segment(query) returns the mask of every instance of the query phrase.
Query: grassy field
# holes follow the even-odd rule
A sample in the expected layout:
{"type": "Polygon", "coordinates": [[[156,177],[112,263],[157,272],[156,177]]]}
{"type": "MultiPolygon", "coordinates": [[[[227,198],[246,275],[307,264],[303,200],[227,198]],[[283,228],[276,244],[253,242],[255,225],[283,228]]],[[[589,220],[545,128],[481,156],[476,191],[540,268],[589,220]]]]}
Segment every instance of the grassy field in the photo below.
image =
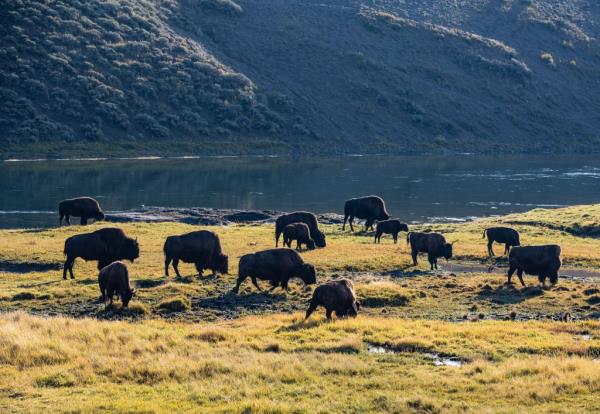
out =
{"type": "Polygon", "coordinates": [[[600,288],[595,272],[600,266],[600,239],[593,238],[600,222],[600,205],[543,210],[467,223],[414,226],[411,230],[441,230],[455,246],[454,267],[430,272],[424,256],[416,268],[411,266],[408,249],[403,239],[395,246],[389,237],[376,246],[370,233],[345,233],[337,226],[325,226],[329,247],[301,254],[318,268],[318,282],[340,277],[352,278],[363,307],[358,319],[325,321],[321,310],[306,323],[302,316],[313,290],[293,281],[291,291],[259,292],[246,280],[238,296],[231,293],[237,275],[237,258],[243,254],[274,246],[272,225],[214,227],[230,260],[230,275],[196,277],[193,265],[181,264],[183,279],[164,278],[162,244],[166,236],[193,230],[193,226],[177,223],[133,223],[121,225],[128,234],[139,239],[142,257],[129,267],[133,285],[139,290],[128,311],[106,310],[99,300],[95,263],[75,262],[76,279],[63,281],[56,265],[64,260],[62,250],[65,237],[111,224],[103,223],[84,228],[76,226],[44,230],[1,230],[0,277],[0,412],[33,412],[49,409],[54,412],[161,412],[184,411],[258,413],[365,412],[429,413],[444,412],[597,412],[600,407],[600,288]],[[488,259],[482,233],[484,227],[509,222],[520,230],[523,244],[559,243],[563,248],[563,274],[588,275],[584,278],[562,277],[554,288],[540,289],[536,278],[526,276],[527,287],[505,286],[505,258],[488,259]],[[462,366],[435,365],[447,357],[462,366]],[[462,266],[475,268],[475,272],[456,271],[462,266]]]}

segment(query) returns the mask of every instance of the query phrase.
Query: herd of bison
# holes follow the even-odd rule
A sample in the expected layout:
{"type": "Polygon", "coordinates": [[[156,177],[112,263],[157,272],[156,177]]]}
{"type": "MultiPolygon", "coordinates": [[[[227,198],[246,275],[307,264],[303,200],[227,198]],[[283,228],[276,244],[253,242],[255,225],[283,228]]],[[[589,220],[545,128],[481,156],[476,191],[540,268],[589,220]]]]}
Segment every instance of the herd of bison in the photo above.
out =
{"type": "MultiPolygon", "coordinates": [[[[326,236],[319,228],[317,217],[311,212],[294,212],[278,217],[275,224],[275,248],[244,255],[240,258],[238,266],[238,278],[233,292],[237,293],[242,282],[249,278],[257,289],[261,290],[257,279],[269,281],[272,289],[279,287],[287,290],[290,278],[299,278],[307,285],[316,283],[316,271],[314,265],[304,262],[298,251],[303,244],[307,249],[326,248],[326,236]],[[284,248],[278,248],[280,235],[283,237],[284,248]],[[292,241],[296,241],[296,250],[291,249],[292,241]]],[[[66,259],[63,270],[63,278],[67,279],[67,271],[73,279],[73,265],[76,258],[98,261],[99,283],[103,301],[111,303],[115,295],[121,298],[123,308],[127,306],[135,292],[130,286],[127,266],[121,260],[133,261],[140,256],[138,241],[129,237],[120,228],[103,228],[94,232],[72,236],[65,241],[64,252],[66,259]]],[[[438,233],[409,232],[408,226],[398,220],[390,219],[383,200],[377,196],[368,196],[345,201],[343,229],[348,221],[352,232],[354,218],[365,220],[365,231],[375,226],[375,243],[379,243],[382,234],[390,234],[396,244],[400,232],[406,231],[414,266],[419,253],[427,253],[431,269],[437,269],[437,258],[451,259],[453,253],[452,244],[447,243],[443,235],[438,233]]],[[[508,284],[515,270],[523,287],[523,272],[536,276],[543,285],[547,277],[553,285],[557,282],[559,269],[561,265],[560,245],[521,246],[518,231],[505,227],[495,227],[484,230],[483,238],[487,238],[488,255],[493,256],[492,243],[497,242],[505,245],[505,254],[509,255],[508,284]]],[[[178,262],[194,263],[200,276],[205,269],[224,274],[229,272],[228,256],[223,253],[218,235],[211,231],[201,230],[181,235],[169,236],[164,242],[165,273],[168,277],[170,264],[179,278],[178,262]]],[[[323,284],[316,288],[306,314],[307,319],[318,306],[324,306],[328,319],[334,311],[338,317],[357,315],[360,305],[356,298],[351,280],[342,279],[323,284]]],[[[68,224],[71,216],[80,217],[82,225],[86,225],[89,219],[104,220],[104,215],[97,201],[87,196],[63,201],[59,204],[60,225],[65,218],[68,224]]]]}

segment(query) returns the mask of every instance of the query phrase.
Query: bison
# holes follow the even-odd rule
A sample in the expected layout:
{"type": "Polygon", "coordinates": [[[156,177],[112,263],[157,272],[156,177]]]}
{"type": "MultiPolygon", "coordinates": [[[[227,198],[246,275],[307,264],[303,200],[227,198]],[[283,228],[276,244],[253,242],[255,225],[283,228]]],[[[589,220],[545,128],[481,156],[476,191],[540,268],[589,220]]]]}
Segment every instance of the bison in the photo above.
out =
{"type": "Polygon", "coordinates": [[[120,261],[116,261],[99,270],[99,285],[102,296],[102,299],[106,306],[112,305],[114,293],[116,293],[121,299],[123,307],[127,307],[130,300],[135,294],[135,289],[132,289],[130,285],[128,269],[126,265],[120,261]],[[107,305],[107,299],[110,303],[107,305]]]}
{"type": "Polygon", "coordinates": [[[59,226],[62,225],[63,217],[70,226],[70,216],[79,217],[81,225],[86,225],[89,219],[104,220],[105,216],[97,200],[89,197],[80,197],[78,198],[68,199],[64,200],[59,203],[59,226]]]}
{"type": "Polygon", "coordinates": [[[373,227],[374,222],[379,221],[388,220],[390,217],[386,210],[385,203],[382,198],[372,195],[369,196],[347,200],[344,207],[344,215],[343,230],[345,230],[346,221],[348,220],[351,230],[354,231],[353,226],[354,217],[365,220],[365,231],[373,227]]]}
{"type": "Polygon", "coordinates": [[[100,270],[112,262],[126,259],[132,262],[139,257],[139,246],[137,240],[127,237],[121,228],[104,228],[93,232],[71,236],[65,241],[64,252],[66,259],[63,269],[63,279],[67,278],[66,274],[68,270],[72,279],[74,278],[73,269],[74,262],[77,257],[82,258],[87,261],[94,260],[98,260],[98,269],[100,270]]]}
{"type": "Polygon", "coordinates": [[[431,270],[437,269],[437,260],[439,257],[443,257],[448,261],[452,256],[452,244],[446,242],[444,236],[438,233],[430,233],[412,232],[407,235],[407,243],[409,243],[411,247],[411,253],[414,265],[417,266],[417,257],[418,253],[428,253],[428,260],[431,265],[431,270]]]}
{"type": "Polygon", "coordinates": [[[286,214],[278,217],[275,224],[275,231],[276,247],[278,247],[279,238],[287,225],[294,223],[305,223],[309,228],[311,236],[314,240],[317,247],[326,247],[326,242],[324,233],[319,230],[317,218],[313,213],[300,211],[286,214]]]}
{"type": "Polygon", "coordinates": [[[398,220],[392,219],[378,222],[376,226],[376,232],[374,242],[379,244],[382,234],[392,234],[395,245],[397,242],[399,232],[404,231],[408,232],[408,228],[407,224],[402,223],[398,220]]]}
{"type": "Polygon", "coordinates": [[[315,243],[311,236],[309,227],[304,223],[293,223],[288,225],[284,227],[283,236],[284,246],[291,248],[291,241],[296,239],[297,245],[296,247],[298,251],[303,243],[306,245],[307,249],[311,250],[315,249],[315,243]]]}
{"type": "Polygon", "coordinates": [[[540,283],[544,285],[547,277],[549,278],[552,285],[557,283],[559,275],[559,270],[561,266],[561,248],[557,245],[542,245],[540,246],[518,246],[511,249],[509,255],[508,284],[511,284],[512,276],[516,270],[522,286],[525,286],[522,276],[524,272],[531,275],[537,275],[540,283]]]}
{"type": "Polygon", "coordinates": [[[285,248],[276,248],[245,255],[240,258],[239,264],[238,277],[234,292],[237,293],[241,284],[246,278],[250,277],[253,283],[260,292],[261,289],[256,279],[268,280],[272,286],[272,290],[279,286],[288,291],[288,280],[294,277],[300,278],[307,285],[316,283],[316,274],[315,267],[311,264],[304,263],[303,259],[296,251],[285,248]]]}
{"type": "Polygon", "coordinates": [[[496,242],[505,244],[505,250],[504,254],[508,254],[512,246],[520,246],[519,233],[515,230],[511,228],[505,227],[493,227],[487,229],[483,231],[483,239],[487,236],[488,242],[487,247],[489,257],[494,256],[493,247],[493,243],[496,242]]]}
{"type": "Polygon", "coordinates": [[[165,257],[165,275],[169,277],[169,266],[172,260],[177,277],[181,277],[178,269],[178,265],[180,260],[186,263],[194,263],[200,277],[205,269],[212,270],[214,276],[217,272],[224,274],[228,274],[228,256],[223,254],[220,242],[218,235],[211,231],[201,230],[177,236],[170,236],[166,239],[163,249],[165,257]]]}
{"type": "Polygon", "coordinates": [[[346,279],[343,279],[323,284],[317,287],[314,292],[308,309],[306,313],[306,320],[319,305],[325,307],[327,319],[331,319],[332,312],[335,312],[337,317],[342,317],[349,316],[356,317],[361,304],[357,301],[352,282],[346,279]]]}

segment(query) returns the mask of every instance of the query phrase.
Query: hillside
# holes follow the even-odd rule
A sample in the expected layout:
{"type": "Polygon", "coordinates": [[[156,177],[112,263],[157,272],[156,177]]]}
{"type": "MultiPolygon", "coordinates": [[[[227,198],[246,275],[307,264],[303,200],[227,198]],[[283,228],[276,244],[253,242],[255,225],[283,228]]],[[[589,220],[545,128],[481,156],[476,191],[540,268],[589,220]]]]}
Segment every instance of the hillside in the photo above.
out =
{"type": "Polygon", "coordinates": [[[0,155],[52,156],[68,154],[163,154],[338,153],[395,151],[405,153],[461,151],[476,152],[570,152],[595,150],[600,142],[600,48],[598,44],[600,5],[592,0],[467,0],[463,1],[381,0],[211,0],[33,1],[9,1],[0,11],[0,155]]]}

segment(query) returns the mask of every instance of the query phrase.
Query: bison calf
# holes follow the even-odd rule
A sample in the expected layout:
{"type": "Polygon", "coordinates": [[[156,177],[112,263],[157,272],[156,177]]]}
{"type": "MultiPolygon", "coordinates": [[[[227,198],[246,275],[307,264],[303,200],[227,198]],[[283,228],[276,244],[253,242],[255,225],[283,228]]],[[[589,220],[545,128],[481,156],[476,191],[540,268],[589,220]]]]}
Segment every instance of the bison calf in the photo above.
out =
{"type": "Polygon", "coordinates": [[[59,204],[59,226],[62,225],[63,217],[70,226],[70,216],[79,217],[81,225],[86,225],[89,219],[104,220],[105,216],[97,200],[89,197],[81,197],[77,198],[63,200],[59,204]]]}
{"type": "Polygon", "coordinates": [[[376,232],[374,242],[376,243],[380,243],[381,236],[384,234],[392,234],[394,242],[396,245],[397,241],[399,232],[404,231],[408,232],[408,228],[407,224],[402,223],[398,220],[392,219],[378,222],[376,226],[376,232]]]}
{"type": "Polygon", "coordinates": [[[117,294],[121,299],[123,307],[127,307],[130,300],[135,294],[135,289],[130,288],[129,275],[127,266],[123,263],[119,261],[115,261],[100,270],[98,280],[103,302],[104,302],[106,307],[112,305],[114,294],[117,294]],[[109,303],[107,305],[107,299],[109,303]]]}
{"type": "Polygon", "coordinates": [[[331,319],[332,312],[335,312],[337,317],[342,317],[349,316],[356,317],[361,304],[357,301],[352,282],[346,279],[342,279],[321,285],[315,289],[308,309],[306,313],[306,319],[312,314],[318,306],[323,306],[326,310],[326,315],[327,319],[331,319]]]}
{"type": "Polygon", "coordinates": [[[297,244],[296,248],[299,250],[302,244],[305,244],[307,248],[311,250],[315,249],[315,243],[311,236],[309,227],[304,223],[293,223],[285,226],[283,233],[284,246],[291,248],[291,241],[296,240],[297,244]]]}
{"type": "Polygon", "coordinates": [[[412,232],[407,235],[407,243],[409,243],[411,247],[411,253],[414,265],[417,266],[417,257],[418,253],[428,253],[428,260],[431,265],[431,270],[437,269],[437,259],[443,257],[448,261],[452,256],[452,244],[446,242],[445,237],[438,233],[428,233],[412,232]]]}
{"type": "Polygon", "coordinates": [[[520,246],[520,242],[519,233],[515,230],[511,228],[505,227],[493,227],[485,230],[484,229],[483,236],[484,239],[487,235],[488,242],[487,247],[489,257],[494,256],[493,247],[492,247],[494,242],[505,244],[505,250],[504,254],[508,254],[512,246],[520,246]]]}
{"type": "Polygon", "coordinates": [[[523,287],[525,285],[522,276],[524,272],[531,275],[537,275],[540,283],[544,285],[547,277],[549,278],[552,285],[557,283],[559,275],[559,270],[561,266],[561,248],[557,245],[543,245],[541,246],[529,246],[515,247],[510,250],[509,257],[508,284],[510,284],[512,276],[516,270],[517,275],[523,287]]]}
{"type": "Polygon", "coordinates": [[[238,277],[234,292],[237,293],[241,284],[246,278],[250,277],[253,283],[260,292],[261,289],[256,279],[268,280],[272,286],[272,290],[279,286],[287,291],[289,279],[296,277],[300,278],[306,285],[316,283],[316,274],[315,267],[311,264],[304,263],[303,259],[296,251],[285,248],[278,248],[261,251],[253,254],[248,254],[241,257],[239,262],[238,277]]]}
{"type": "Polygon", "coordinates": [[[310,231],[310,234],[314,241],[317,247],[326,247],[326,238],[324,233],[318,228],[318,221],[316,217],[313,213],[300,211],[286,214],[280,216],[276,219],[275,228],[275,232],[276,248],[278,245],[279,238],[286,226],[293,223],[303,223],[307,225],[310,231]]]}
{"type": "Polygon", "coordinates": [[[211,231],[201,230],[177,236],[168,236],[163,247],[165,258],[165,275],[169,276],[169,266],[172,260],[177,277],[181,277],[178,269],[178,265],[180,260],[186,263],[194,263],[200,277],[205,269],[212,270],[213,274],[217,272],[224,274],[228,274],[228,257],[222,253],[221,245],[218,235],[211,231]]]}

